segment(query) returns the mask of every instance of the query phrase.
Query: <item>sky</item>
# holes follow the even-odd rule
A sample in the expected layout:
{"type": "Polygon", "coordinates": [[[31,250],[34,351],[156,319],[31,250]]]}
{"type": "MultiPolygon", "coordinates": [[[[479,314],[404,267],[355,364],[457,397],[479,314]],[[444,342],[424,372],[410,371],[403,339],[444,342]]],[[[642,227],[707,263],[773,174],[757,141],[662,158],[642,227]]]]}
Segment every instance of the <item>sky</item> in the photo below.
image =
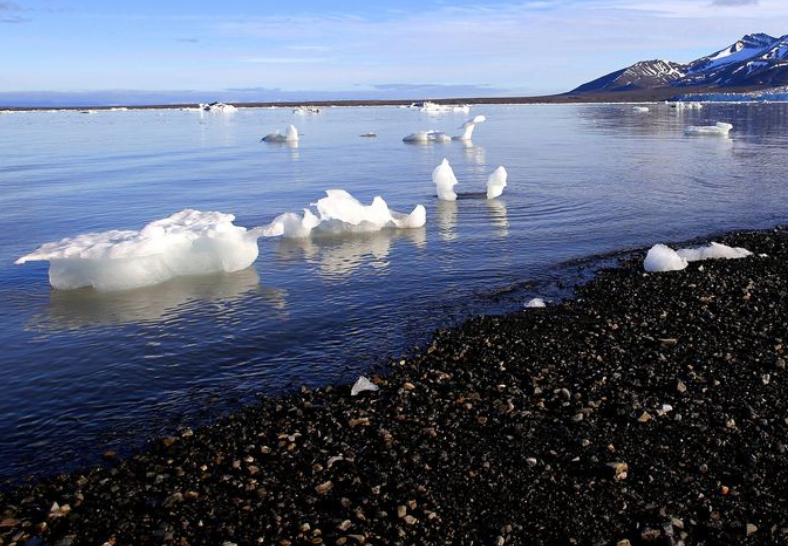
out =
{"type": "Polygon", "coordinates": [[[640,60],[660,58],[684,62],[724,48],[746,33],[763,32],[776,36],[788,34],[788,0],[606,0],[438,1],[434,0],[356,1],[146,0],[132,2],[97,0],[0,0],[0,47],[3,69],[0,73],[0,104],[10,101],[63,100],[80,95],[84,97],[170,102],[228,95],[263,100],[325,98],[537,95],[562,92],[640,60]]]}

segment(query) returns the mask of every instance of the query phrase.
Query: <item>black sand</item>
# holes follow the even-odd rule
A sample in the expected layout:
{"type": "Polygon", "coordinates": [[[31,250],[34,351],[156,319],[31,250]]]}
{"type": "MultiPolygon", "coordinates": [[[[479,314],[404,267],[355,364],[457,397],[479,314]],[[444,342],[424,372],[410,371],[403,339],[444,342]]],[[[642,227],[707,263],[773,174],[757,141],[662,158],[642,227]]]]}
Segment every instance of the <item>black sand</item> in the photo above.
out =
{"type": "Polygon", "coordinates": [[[381,391],[350,397],[350,386],[307,391],[282,399],[268,399],[212,426],[160,441],[128,460],[110,459],[106,467],[50,479],[0,494],[0,545],[7,546],[39,536],[52,545],[153,544],[403,544],[552,545],[685,544],[727,545],[788,543],[788,382],[784,346],[788,339],[788,230],[732,234],[719,240],[767,256],[693,264],[684,272],[644,275],[640,252],[576,290],[576,299],[551,307],[471,320],[457,329],[438,332],[424,355],[396,364],[388,376],[375,378],[381,391]]]}

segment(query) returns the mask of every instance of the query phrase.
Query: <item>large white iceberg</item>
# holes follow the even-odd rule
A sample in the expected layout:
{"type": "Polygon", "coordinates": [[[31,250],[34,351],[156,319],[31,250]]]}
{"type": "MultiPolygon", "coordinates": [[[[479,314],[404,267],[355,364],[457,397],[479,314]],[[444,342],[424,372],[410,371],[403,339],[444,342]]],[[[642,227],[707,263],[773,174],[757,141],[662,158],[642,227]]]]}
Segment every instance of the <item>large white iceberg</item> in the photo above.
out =
{"type": "Polygon", "coordinates": [[[473,118],[465,122],[461,127],[464,130],[462,134],[452,138],[455,140],[469,141],[472,139],[472,135],[476,126],[477,125],[486,121],[486,117],[483,115],[478,115],[473,118]]]}
{"type": "Polygon", "coordinates": [[[727,136],[733,127],[733,125],[725,122],[718,122],[711,126],[687,126],[684,130],[686,134],[691,135],[727,136]]]}
{"type": "Polygon", "coordinates": [[[457,195],[454,191],[454,187],[458,182],[456,177],[447,159],[444,158],[441,164],[434,169],[432,173],[432,179],[436,187],[438,199],[444,201],[456,201],[457,195]]]}
{"type": "Polygon", "coordinates": [[[507,185],[508,174],[506,170],[503,166],[499,166],[489,175],[487,183],[487,199],[494,199],[498,197],[503,193],[504,189],[507,185]]]}
{"type": "Polygon", "coordinates": [[[290,125],[284,133],[277,129],[277,130],[264,136],[261,140],[265,142],[280,143],[289,143],[298,142],[299,136],[297,129],[294,125],[290,125]]]}
{"type": "Polygon", "coordinates": [[[709,245],[695,248],[680,249],[676,253],[688,262],[701,261],[711,259],[738,259],[752,256],[753,253],[743,248],[736,248],[714,242],[711,242],[709,245]]]}
{"type": "Polygon", "coordinates": [[[648,252],[644,262],[644,268],[646,272],[660,272],[677,271],[685,269],[688,265],[687,260],[678,255],[678,253],[666,245],[658,244],[652,247],[648,252]]]}
{"type": "Polygon", "coordinates": [[[318,214],[307,208],[302,216],[292,212],[283,214],[274,219],[268,226],[251,230],[256,234],[269,237],[280,236],[287,238],[304,238],[316,233],[333,234],[375,232],[387,228],[410,229],[423,227],[426,222],[426,210],[423,205],[417,205],[410,214],[400,213],[389,209],[385,201],[379,196],[375,197],[370,205],[364,205],[345,190],[326,190],[326,197],[319,199],[314,205],[318,214]]]}
{"type": "Polygon", "coordinates": [[[15,264],[23,264],[30,261],[50,261],[49,276],[51,285],[58,289],[73,289],[91,286],[98,290],[109,291],[130,289],[153,285],[181,276],[237,271],[249,267],[258,256],[257,235],[233,224],[235,216],[218,212],[204,212],[186,209],[167,218],[150,223],[140,230],[117,230],[85,234],[42,245],[33,252],[18,259],[15,264]]]}

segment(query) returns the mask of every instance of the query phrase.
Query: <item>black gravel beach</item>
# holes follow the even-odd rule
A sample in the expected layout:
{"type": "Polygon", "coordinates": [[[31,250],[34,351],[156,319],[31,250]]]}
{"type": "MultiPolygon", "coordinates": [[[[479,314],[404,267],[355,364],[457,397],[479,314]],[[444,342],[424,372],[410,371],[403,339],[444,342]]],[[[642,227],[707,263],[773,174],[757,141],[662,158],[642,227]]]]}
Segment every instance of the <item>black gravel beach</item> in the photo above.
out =
{"type": "Polygon", "coordinates": [[[683,272],[644,274],[642,250],[626,255],[615,268],[601,270],[566,302],[504,315],[475,318],[454,329],[437,332],[423,354],[394,363],[387,374],[372,378],[380,390],[351,397],[351,386],[328,387],[260,401],[210,426],[153,442],[146,450],[123,460],[108,452],[103,466],[18,487],[0,494],[0,545],[141,545],[440,544],[491,545],[788,544],[788,376],[784,348],[788,340],[788,230],[732,233],[714,240],[753,251],[756,257],[693,263],[683,272]]]}

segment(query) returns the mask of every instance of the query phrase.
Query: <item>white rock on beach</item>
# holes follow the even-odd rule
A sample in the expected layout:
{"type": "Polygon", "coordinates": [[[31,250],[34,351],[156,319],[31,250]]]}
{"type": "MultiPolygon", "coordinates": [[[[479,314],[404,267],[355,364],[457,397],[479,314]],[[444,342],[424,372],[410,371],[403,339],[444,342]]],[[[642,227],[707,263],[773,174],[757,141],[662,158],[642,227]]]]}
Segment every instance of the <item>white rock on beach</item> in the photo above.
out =
{"type": "Polygon", "coordinates": [[[363,376],[360,376],[353,386],[351,390],[351,396],[357,396],[359,393],[369,391],[373,392],[379,390],[379,387],[363,376]]]}

